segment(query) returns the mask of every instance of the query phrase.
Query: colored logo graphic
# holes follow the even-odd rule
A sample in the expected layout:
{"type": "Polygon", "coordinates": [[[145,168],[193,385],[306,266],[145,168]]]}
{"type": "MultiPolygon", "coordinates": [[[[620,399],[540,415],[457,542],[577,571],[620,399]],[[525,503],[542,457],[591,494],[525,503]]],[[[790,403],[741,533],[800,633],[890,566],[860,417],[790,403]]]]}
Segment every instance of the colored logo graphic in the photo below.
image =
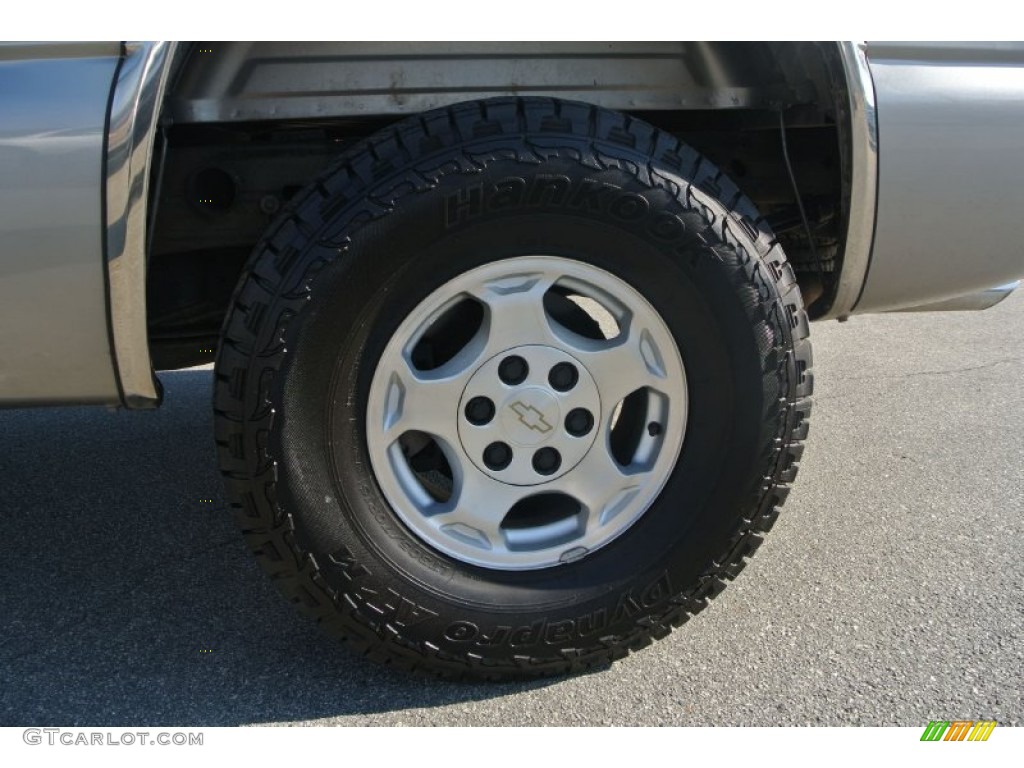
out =
{"type": "Polygon", "coordinates": [[[521,422],[530,429],[545,434],[551,431],[553,427],[545,418],[542,412],[533,406],[526,404],[518,400],[511,404],[511,408],[516,414],[521,422]]]}
{"type": "Polygon", "coordinates": [[[987,741],[997,724],[997,721],[930,721],[920,739],[922,741],[987,741]]]}

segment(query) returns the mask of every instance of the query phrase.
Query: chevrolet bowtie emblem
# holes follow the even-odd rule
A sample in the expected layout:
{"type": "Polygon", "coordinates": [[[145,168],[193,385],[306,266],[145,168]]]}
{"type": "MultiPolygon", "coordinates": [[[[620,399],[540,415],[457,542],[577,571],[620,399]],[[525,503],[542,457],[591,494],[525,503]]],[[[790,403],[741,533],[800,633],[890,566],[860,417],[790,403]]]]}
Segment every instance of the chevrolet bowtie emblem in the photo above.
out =
{"type": "Polygon", "coordinates": [[[514,411],[521,422],[530,429],[545,434],[551,431],[553,427],[544,417],[543,413],[532,405],[529,405],[517,400],[511,404],[510,408],[514,411]]]}

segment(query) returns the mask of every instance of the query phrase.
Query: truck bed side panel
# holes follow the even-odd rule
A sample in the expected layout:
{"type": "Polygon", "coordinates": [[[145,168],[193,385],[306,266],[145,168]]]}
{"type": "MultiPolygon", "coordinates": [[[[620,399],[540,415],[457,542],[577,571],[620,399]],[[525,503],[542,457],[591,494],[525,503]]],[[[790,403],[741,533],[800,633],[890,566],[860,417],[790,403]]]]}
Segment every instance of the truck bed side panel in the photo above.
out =
{"type": "Polygon", "coordinates": [[[1024,243],[1020,240],[1024,195],[1024,43],[870,43],[867,50],[876,91],[879,132],[879,176],[875,241],[865,286],[855,312],[871,312],[907,308],[977,291],[1011,281],[1024,273],[1024,243]]]}
{"type": "Polygon", "coordinates": [[[92,44],[80,47],[10,46],[0,52],[0,93],[4,104],[0,114],[0,405],[23,405],[65,402],[114,404],[120,400],[111,355],[106,304],[105,267],[102,237],[103,161],[106,109],[118,58],[116,44],[108,49],[92,44]]]}

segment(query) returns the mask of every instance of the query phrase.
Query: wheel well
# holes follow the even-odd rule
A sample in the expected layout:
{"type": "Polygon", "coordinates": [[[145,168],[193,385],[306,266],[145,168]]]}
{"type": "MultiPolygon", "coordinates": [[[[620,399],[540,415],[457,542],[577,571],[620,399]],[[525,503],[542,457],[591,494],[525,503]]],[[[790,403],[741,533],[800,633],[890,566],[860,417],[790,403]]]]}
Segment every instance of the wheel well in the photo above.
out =
{"type": "Polygon", "coordinates": [[[206,42],[181,45],[175,75],[163,108],[163,123],[152,167],[147,302],[147,321],[154,368],[167,369],[210,362],[238,274],[260,235],[288,200],[347,146],[408,115],[462,101],[501,95],[542,95],[591,103],[629,113],[680,137],[725,171],[753,201],[781,241],[795,268],[812,317],[827,311],[841,266],[849,193],[848,98],[837,47],[830,43],[577,43],[435,44],[331,43],[315,44],[206,42]],[[803,203],[803,214],[795,202],[790,167],[803,203]],[[782,123],[786,129],[789,169],[782,152],[782,123]]]}

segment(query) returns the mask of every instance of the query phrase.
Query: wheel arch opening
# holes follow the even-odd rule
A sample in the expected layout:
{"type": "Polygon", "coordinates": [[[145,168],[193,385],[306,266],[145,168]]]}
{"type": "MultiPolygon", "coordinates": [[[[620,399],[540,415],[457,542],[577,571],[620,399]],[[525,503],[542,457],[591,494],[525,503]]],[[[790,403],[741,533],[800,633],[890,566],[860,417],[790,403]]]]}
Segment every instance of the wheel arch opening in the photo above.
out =
{"type": "Polygon", "coordinates": [[[753,202],[785,247],[813,317],[827,313],[837,286],[850,196],[849,97],[839,49],[835,43],[424,43],[420,44],[213,42],[182,43],[163,110],[163,123],[151,171],[150,233],[147,278],[147,321],[154,368],[169,369],[211,362],[236,281],[259,236],[297,193],[346,148],[395,121],[435,107],[492,96],[537,95],[587,102],[631,114],[681,138],[721,168],[753,202]],[[782,152],[780,124],[785,126],[790,167],[782,152]],[[793,177],[805,208],[802,215],[794,197],[793,177]]]}

